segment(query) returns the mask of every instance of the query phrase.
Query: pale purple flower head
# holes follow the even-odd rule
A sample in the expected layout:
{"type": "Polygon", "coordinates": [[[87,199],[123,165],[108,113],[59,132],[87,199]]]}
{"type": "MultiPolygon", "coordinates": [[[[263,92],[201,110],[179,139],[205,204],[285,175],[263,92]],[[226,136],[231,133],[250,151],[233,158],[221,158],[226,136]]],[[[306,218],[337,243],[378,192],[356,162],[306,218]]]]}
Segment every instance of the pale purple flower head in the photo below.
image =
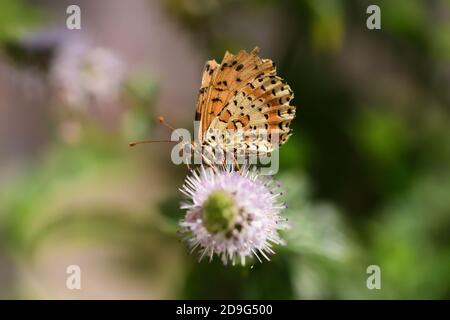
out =
{"type": "Polygon", "coordinates": [[[193,251],[198,248],[200,252],[200,260],[206,256],[211,260],[216,253],[225,265],[230,260],[233,265],[238,261],[244,266],[247,258],[254,256],[261,262],[261,256],[269,260],[269,255],[274,253],[272,245],[284,243],[277,232],[288,227],[286,220],[279,215],[286,206],[278,200],[280,195],[279,186],[271,178],[259,176],[255,170],[250,170],[246,167],[238,171],[234,171],[229,167],[221,169],[200,167],[200,169],[192,171],[192,175],[188,176],[180,191],[190,199],[189,203],[182,203],[182,209],[188,209],[185,217],[180,223],[182,230],[187,233],[186,240],[193,251]]]}
{"type": "Polygon", "coordinates": [[[109,102],[114,102],[118,98],[125,76],[125,63],[111,50],[100,47],[94,47],[86,42],[80,41],[63,46],[58,52],[50,72],[52,82],[54,87],[58,90],[63,101],[69,106],[76,108],[84,108],[88,106],[93,102],[102,105],[109,102]]]}

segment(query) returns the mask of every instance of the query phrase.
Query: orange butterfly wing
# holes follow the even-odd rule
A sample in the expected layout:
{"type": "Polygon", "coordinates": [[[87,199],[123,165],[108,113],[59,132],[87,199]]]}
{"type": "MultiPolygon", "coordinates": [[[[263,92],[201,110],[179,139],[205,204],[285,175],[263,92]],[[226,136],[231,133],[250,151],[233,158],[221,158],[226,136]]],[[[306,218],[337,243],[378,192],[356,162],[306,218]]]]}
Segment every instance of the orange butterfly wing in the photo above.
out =
{"type": "MultiPolygon", "coordinates": [[[[274,63],[268,59],[262,59],[257,55],[260,50],[257,47],[248,53],[242,49],[236,56],[227,52],[219,65],[215,60],[208,61],[204,70],[196,114],[196,120],[200,120],[199,141],[211,140],[206,133],[209,128],[221,130],[232,129],[243,129],[247,131],[259,129],[265,129],[271,132],[276,132],[280,134],[280,140],[278,144],[284,143],[290,134],[289,124],[295,115],[295,107],[289,104],[293,97],[293,93],[290,88],[281,78],[277,77],[274,63]]],[[[266,149],[273,149],[271,145],[266,149]]]]}

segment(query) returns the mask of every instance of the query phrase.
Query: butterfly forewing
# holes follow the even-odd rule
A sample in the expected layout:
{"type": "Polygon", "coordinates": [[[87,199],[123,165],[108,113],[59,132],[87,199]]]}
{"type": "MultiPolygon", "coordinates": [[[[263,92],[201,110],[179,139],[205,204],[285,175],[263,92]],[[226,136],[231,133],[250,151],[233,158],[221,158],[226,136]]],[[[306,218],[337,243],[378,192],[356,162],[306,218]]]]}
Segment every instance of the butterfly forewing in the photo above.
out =
{"type": "MultiPolygon", "coordinates": [[[[200,122],[201,125],[205,118],[204,113],[207,109],[208,100],[208,96],[210,92],[211,86],[211,80],[219,64],[214,60],[210,60],[206,62],[206,63],[203,71],[201,85],[198,98],[196,110],[195,120],[200,122]]],[[[202,125],[199,131],[200,136],[198,141],[202,141],[202,125]]]]}

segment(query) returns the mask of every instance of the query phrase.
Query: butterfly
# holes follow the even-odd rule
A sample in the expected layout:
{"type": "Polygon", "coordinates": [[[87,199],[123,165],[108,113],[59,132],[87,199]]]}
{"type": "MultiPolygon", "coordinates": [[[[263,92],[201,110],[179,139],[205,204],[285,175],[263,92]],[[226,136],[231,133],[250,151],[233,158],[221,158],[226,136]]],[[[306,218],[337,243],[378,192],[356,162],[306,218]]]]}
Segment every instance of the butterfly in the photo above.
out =
{"type": "MultiPolygon", "coordinates": [[[[294,96],[293,92],[283,79],[277,76],[275,64],[271,59],[263,59],[258,56],[260,48],[256,47],[249,53],[244,50],[239,51],[236,55],[226,52],[220,64],[213,60],[207,61],[204,67],[195,114],[195,120],[199,122],[198,135],[195,142],[187,144],[195,150],[198,145],[202,148],[201,154],[209,163],[212,158],[208,157],[218,151],[233,155],[233,160],[240,156],[247,158],[251,155],[269,155],[275,149],[286,142],[292,133],[290,125],[295,116],[296,108],[290,104],[294,96]]],[[[140,141],[130,143],[130,147],[140,143],[159,141],[140,141]]],[[[172,129],[160,116],[160,122],[172,129]]]]}
{"type": "Polygon", "coordinates": [[[293,92],[283,79],[277,76],[275,64],[271,59],[263,59],[258,56],[260,48],[256,47],[249,53],[244,50],[239,51],[236,55],[226,52],[220,64],[213,60],[207,61],[204,67],[195,115],[195,120],[199,122],[199,127],[197,141],[211,152],[218,150],[244,155],[255,154],[269,154],[287,141],[292,132],[290,125],[295,116],[296,107],[290,104],[294,96],[293,92]]]}

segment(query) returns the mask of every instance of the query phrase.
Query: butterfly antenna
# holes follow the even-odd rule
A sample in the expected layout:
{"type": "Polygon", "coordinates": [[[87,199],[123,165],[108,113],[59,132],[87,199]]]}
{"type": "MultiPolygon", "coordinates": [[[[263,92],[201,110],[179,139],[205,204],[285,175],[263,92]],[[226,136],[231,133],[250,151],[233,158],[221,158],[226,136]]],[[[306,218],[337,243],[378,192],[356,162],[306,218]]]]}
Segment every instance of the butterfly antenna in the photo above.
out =
{"type": "Polygon", "coordinates": [[[176,142],[178,141],[164,140],[141,140],[139,141],[134,141],[129,143],[129,146],[132,147],[133,147],[139,144],[153,143],[157,143],[164,142],[164,143],[171,142],[176,142]]]}
{"type": "MultiPolygon", "coordinates": [[[[134,141],[129,143],[129,147],[133,147],[139,144],[150,143],[156,143],[165,142],[163,143],[170,142],[175,142],[177,141],[165,140],[143,140],[139,141],[134,141]]],[[[158,119],[161,124],[173,131],[175,130],[175,128],[168,124],[165,120],[163,116],[159,116],[159,118],[158,119]]]]}
{"type": "Polygon", "coordinates": [[[164,126],[168,128],[172,131],[175,131],[175,128],[166,122],[164,117],[163,116],[159,116],[158,120],[159,120],[160,123],[164,126]]]}

